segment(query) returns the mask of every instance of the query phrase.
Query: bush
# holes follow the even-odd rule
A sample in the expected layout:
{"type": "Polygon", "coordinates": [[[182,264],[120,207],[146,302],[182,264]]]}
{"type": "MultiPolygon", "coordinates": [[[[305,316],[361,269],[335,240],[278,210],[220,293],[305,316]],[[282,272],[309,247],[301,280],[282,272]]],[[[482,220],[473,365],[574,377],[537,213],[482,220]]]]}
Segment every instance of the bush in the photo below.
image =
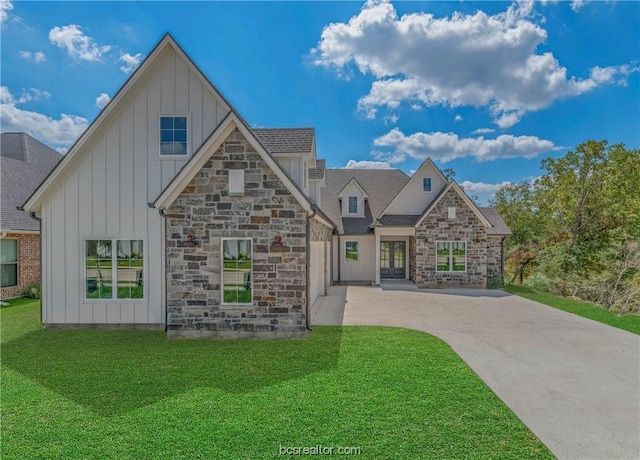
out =
{"type": "Polygon", "coordinates": [[[39,281],[36,281],[30,285],[25,288],[24,289],[21,294],[24,297],[34,299],[40,299],[41,297],[41,285],[39,281]]]}
{"type": "Polygon", "coordinates": [[[499,289],[503,287],[505,285],[503,277],[499,275],[495,275],[487,279],[487,289],[499,289]]]}
{"type": "Polygon", "coordinates": [[[524,283],[533,288],[540,291],[549,292],[552,286],[552,282],[547,276],[540,272],[536,272],[524,283]]]}

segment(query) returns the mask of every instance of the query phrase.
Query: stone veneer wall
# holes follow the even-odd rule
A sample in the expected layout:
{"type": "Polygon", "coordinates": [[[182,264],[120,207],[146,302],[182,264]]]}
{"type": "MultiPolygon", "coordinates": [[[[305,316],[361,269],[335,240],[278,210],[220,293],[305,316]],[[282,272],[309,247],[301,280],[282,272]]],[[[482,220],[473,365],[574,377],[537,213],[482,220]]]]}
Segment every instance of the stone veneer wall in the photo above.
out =
{"type": "Polygon", "coordinates": [[[416,276],[416,241],[415,237],[411,236],[409,238],[409,248],[408,246],[409,254],[409,279],[415,282],[416,276]]]}
{"type": "Polygon", "coordinates": [[[37,281],[40,281],[40,234],[35,234],[13,233],[7,232],[6,239],[17,239],[18,251],[17,285],[3,288],[0,289],[0,299],[7,299],[20,296],[25,288],[37,281]]]}
{"type": "Polygon", "coordinates": [[[215,153],[176,200],[167,213],[167,263],[166,272],[168,320],[167,325],[168,335],[182,337],[220,336],[227,337],[295,337],[306,335],[306,212],[245,138],[236,129],[215,153]],[[250,238],[253,242],[252,266],[253,304],[245,306],[221,305],[221,237],[250,238]],[[228,196],[228,169],[243,169],[245,173],[245,192],[243,196],[228,196]],[[194,247],[188,245],[188,236],[192,232],[199,244],[194,247]],[[282,245],[273,245],[276,236],[281,236],[282,245]]]}
{"type": "Polygon", "coordinates": [[[415,283],[419,288],[456,286],[471,287],[485,287],[487,271],[487,240],[486,229],[483,224],[455,190],[449,190],[436,206],[416,229],[416,268],[415,283]],[[466,272],[436,272],[436,241],[465,241],[467,266],[466,272]],[[456,207],[456,216],[453,220],[448,218],[448,207],[456,207]]]}
{"type": "Polygon", "coordinates": [[[487,279],[498,275],[501,279],[504,275],[503,272],[503,236],[489,236],[487,239],[487,279]]]}

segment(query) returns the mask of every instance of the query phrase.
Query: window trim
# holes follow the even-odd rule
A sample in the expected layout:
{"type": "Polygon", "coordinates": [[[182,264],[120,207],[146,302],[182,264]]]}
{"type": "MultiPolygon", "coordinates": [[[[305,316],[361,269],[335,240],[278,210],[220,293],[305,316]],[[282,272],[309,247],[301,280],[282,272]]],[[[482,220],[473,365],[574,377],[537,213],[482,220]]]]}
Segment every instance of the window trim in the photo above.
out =
{"type": "Polygon", "coordinates": [[[345,241],[344,252],[344,258],[346,263],[358,263],[359,261],[359,241],[355,241],[351,240],[353,241],[345,241]],[[355,247],[356,259],[351,259],[347,257],[347,247],[350,243],[355,244],[355,247]]]}
{"type": "Polygon", "coordinates": [[[158,116],[158,131],[157,135],[158,143],[158,155],[161,160],[165,160],[188,159],[191,155],[191,136],[190,132],[191,122],[189,113],[171,112],[166,113],[160,113],[158,116]],[[162,145],[161,141],[162,121],[162,117],[185,117],[187,125],[186,130],[186,155],[178,155],[172,154],[170,155],[161,153],[162,145]]]}
{"type": "Polygon", "coordinates": [[[427,193],[432,192],[432,178],[430,177],[424,177],[423,176],[422,187],[423,192],[427,193]],[[425,184],[428,179],[428,190],[425,189],[425,184]]]}
{"type": "Polygon", "coordinates": [[[468,246],[467,241],[453,240],[443,240],[435,242],[435,273],[466,273],[468,265],[467,262],[468,246]],[[465,252],[464,255],[464,265],[465,269],[462,271],[453,271],[453,253],[452,255],[453,248],[452,243],[463,243],[465,252]],[[449,244],[449,270],[438,270],[438,244],[443,243],[449,244]]]}
{"type": "Polygon", "coordinates": [[[347,205],[347,214],[358,214],[358,209],[359,201],[357,196],[348,196],[347,205]],[[351,199],[354,198],[355,200],[355,211],[352,212],[351,209],[351,199]]]}
{"type": "Polygon", "coordinates": [[[254,291],[253,287],[254,275],[253,269],[254,265],[254,254],[253,250],[254,244],[253,238],[249,237],[220,237],[220,262],[221,266],[220,287],[220,305],[228,307],[254,307],[254,291]],[[250,274],[251,301],[247,303],[229,302],[224,302],[224,241],[233,241],[246,240],[250,241],[251,247],[251,266],[249,274],[250,274]]]}
{"type": "Polygon", "coordinates": [[[16,262],[0,262],[0,266],[5,265],[16,265],[16,284],[4,286],[3,285],[0,289],[12,288],[20,286],[20,273],[19,269],[20,251],[20,245],[19,238],[13,238],[3,237],[2,240],[11,241],[16,241],[16,262]]]}
{"type": "MultiPolygon", "coordinates": [[[[82,302],[91,304],[100,303],[118,303],[122,304],[131,303],[144,303],[148,302],[147,296],[148,276],[148,269],[144,268],[149,266],[147,259],[148,245],[145,238],[137,236],[126,236],[110,237],[89,236],[81,238],[81,249],[80,253],[83,261],[82,263],[81,282],[83,295],[82,302]],[[111,278],[116,280],[115,289],[112,289],[112,298],[87,298],[86,275],[87,268],[86,263],[87,259],[86,248],[86,241],[111,240],[113,249],[113,244],[119,240],[141,240],[143,244],[143,298],[117,298],[117,251],[112,251],[112,267],[113,265],[114,253],[116,256],[116,276],[111,278]]],[[[114,286],[113,280],[111,285],[114,286]]]]}

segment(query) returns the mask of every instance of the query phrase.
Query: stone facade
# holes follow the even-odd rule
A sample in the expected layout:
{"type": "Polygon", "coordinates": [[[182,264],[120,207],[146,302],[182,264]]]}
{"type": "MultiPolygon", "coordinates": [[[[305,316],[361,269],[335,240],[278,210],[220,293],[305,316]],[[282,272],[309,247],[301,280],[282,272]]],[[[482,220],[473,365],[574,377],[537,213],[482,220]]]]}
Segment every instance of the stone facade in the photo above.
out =
{"type": "Polygon", "coordinates": [[[24,289],[35,282],[40,281],[40,234],[34,234],[14,233],[8,232],[6,236],[7,239],[16,239],[18,242],[18,266],[17,270],[18,276],[18,285],[7,287],[0,289],[0,299],[7,299],[15,297],[19,297],[24,289]]]}
{"type": "Polygon", "coordinates": [[[415,237],[411,236],[408,243],[409,263],[409,279],[415,282],[416,272],[416,241],[415,237]]]}
{"type": "Polygon", "coordinates": [[[455,190],[450,189],[436,206],[416,229],[415,246],[416,267],[415,274],[415,284],[421,288],[448,287],[485,287],[487,274],[487,239],[486,228],[476,215],[455,190]],[[436,272],[436,243],[440,241],[466,241],[466,272],[436,272]],[[448,210],[451,206],[456,209],[455,218],[448,218],[448,210]]]}
{"type": "MultiPolygon", "coordinates": [[[[307,224],[305,211],[247,140],[236,130],[213,155],[179,196],[168,211],[166,239],[167,252],[166,261],[167,304],[168,312],[167,328],[169,336],[188,337],[220,336],[225,337],[290,337],[303,336],[306,332],[307,281],[306,276],[307,250],[306,246],[307,224]],[[224,237],[252,239],[252,303],[247,305],[222,305],[221,272],[221,242],[224,237]],[[241,196],[228,196],[228,173],[229,169],[242,169],[245,173],[245,193],[241,196]],[[195,246],[189,242],[189,234],[195,238],[195,246]]],[[[325,238],[324,233],[313,225],[313,233],[319,238],[325,238]]]]}
{"type": "Polygon", "coordinates": [[[503,236],[489,236],[487,239],[487,279],[494,277],[503,277],[503,236]]]}

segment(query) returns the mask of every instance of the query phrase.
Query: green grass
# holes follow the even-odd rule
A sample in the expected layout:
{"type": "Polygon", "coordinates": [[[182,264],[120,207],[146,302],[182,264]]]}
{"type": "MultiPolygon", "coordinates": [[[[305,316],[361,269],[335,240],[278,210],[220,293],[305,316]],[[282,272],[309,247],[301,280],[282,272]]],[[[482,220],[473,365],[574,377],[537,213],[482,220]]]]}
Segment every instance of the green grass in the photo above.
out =
{"type": "Polygon", "coordinates": [[[224,289],[224,297],[223,301],[226,303],[251,303],[252,299],[251,289],[224,289]]]}
{"type": "Polygon", "coordinates": [[[245,269],[243,270],[251,269],[251,261],[249,260],[244,260],[239,262],[234,260],[230,260],[230,261],[225,260],[223,263],[224,268],[237,269],[245,269]]]}
{"type": "Polygon", "coordinates": [[[568,312],[587,318],[640,335],[640,316],[631,314],[625,315],[619,315],[592,303],[587,302],[554,295],[538,291],[528,287],[524,286],[509,284],[504,289],[508,292],[568,312]]]}
{"type": "MultiPolygon", "coordinates": [[[[144,290],[143,286],[132,286],[128,287],[118,287],[117,295],[119,299],[140,299],[144,298],[144,290]]],[[[99,289],[95,288],[96,289],[90,291],[86,294],[87,299],[112,299],[112,286],[104,286],[99,289]]]]}
{"type": "Polygon", "coordinates": [[[536,459],[553,458],[547,449],[443,341],[426,334],[405,329],[357,327],[317,327],[305,340],[169,340],[159,331],[47,330],[40,325],[37,302],[16,301],[1,310],[2,354],[2,441],[0,455],[4,460],[53,458],[166,459],[195,458],[278,458],[280,446],[360,446],[360,458],[447,459],[536,459]]]}

